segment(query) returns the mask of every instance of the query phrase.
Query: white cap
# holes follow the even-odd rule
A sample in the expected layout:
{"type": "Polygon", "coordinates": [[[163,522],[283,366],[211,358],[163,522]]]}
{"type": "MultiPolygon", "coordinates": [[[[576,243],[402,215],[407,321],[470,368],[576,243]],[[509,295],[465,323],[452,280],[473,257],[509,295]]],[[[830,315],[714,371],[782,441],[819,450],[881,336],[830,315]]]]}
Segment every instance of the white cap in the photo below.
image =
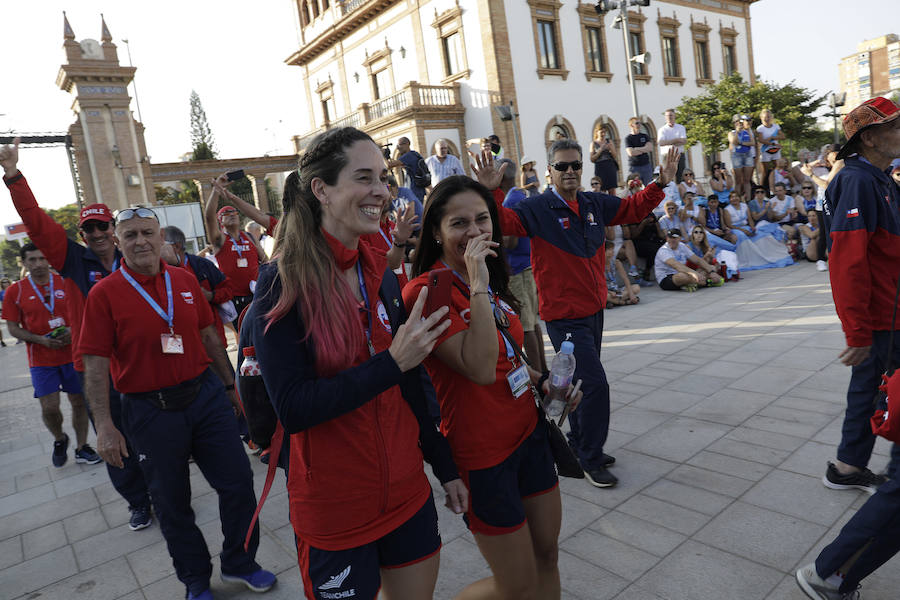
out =
{"type": "Polygon", "coordinates": [[[520,166],[523,166],[529,163],[534,162],[535,162],[533,159],[526,155],[523,155],[520,161],[520,166]]]}

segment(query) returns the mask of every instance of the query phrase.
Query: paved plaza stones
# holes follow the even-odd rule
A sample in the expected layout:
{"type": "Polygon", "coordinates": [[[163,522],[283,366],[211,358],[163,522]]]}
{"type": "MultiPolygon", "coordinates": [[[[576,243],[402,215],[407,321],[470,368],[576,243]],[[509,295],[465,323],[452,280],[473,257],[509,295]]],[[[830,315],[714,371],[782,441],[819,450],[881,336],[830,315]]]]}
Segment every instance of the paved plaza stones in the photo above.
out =
{"type": "MultiPolygon", "coordinates": [[[[833,458],[839,435],[849,370],[835,360],[845,343],[833,308],[827,276],[805,262],[789,268],[748,273],[742,281],[691,294],[644,288],[640,305],[606,311],[603,357],[611,384],[612,416],[608,451],[615,455],[619,487],[601,491],[580,480],[561,480],[564,512],[560,545],[563,598],[570,600],[804,600],[793,579],[794,569],[811,561],[869,496],[860,492],[830,491],[820,484],[826,461],[833,458]]],[[[50,438],[32,394],[23,344],[0,349],[0,599],[170,600],[184,597],[157,525],[139,532],[128,531],[126,506],[110,485],[103,465],[67,464],[58,470],[50,466],[50,438]]],[[[217,558],[212,588],[217,598],[302,599],[283,478],[280,473],[261,515],[260,564],[278,574],[279,582],[271,592],[259,596],[219,581],[217,558]]],[[[443,545],[436,599],[451,599],[465,584],[490,573],[460,518],[439,507],[443,545]]],[[[221,547],[216,496],[192,464],[193,508],[212,553],[221,547]]],[[[900,594],[900,559],[895,558],[863,583],[865,600],[896,600],[900,594]]],[[[871,467],[877,473],[887,464],[888,444],[879,439],[871,467]]],[[[264,482],[265,468],[253,457],[257,494],[264,482]]],[[[67,428],[71,411],[62,400],[67,428]]]]}

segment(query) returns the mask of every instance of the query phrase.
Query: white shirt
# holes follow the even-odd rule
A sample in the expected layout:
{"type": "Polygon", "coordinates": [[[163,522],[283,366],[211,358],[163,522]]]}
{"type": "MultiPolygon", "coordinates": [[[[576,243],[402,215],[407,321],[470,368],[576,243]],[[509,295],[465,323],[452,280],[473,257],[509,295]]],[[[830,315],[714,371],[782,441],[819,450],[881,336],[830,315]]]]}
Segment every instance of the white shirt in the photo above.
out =
{"type": "Polygon", "coordinates": [[[695,263],[700,260],[685,243],[681,242],[674,251],[667,242],[662,245],[655,256],[654,269],[655,275],[658,283],[662,281],[667,275],[674,275],[678,271],[665,262],[673,258],[678,262],[685,265],[687,260],[693,258],[695,263]]]}
{"type": "Polygon", "coordinates": [[[434,187],[442,180],[452,175],[464,175],[465,173],[460,161],[455,155],[449,154],[445,157],[443,163],[435,154],[424,160],[429,169],[431,176],[431,186],[434,187]]]}
{"type": "Polygon", "coordinates": [[[729,203],[725,208],[731,218],[732,226],[737,227],[748,225],[748,210],[745,204],[741,204],[737,209],[729,203]]]}
{"type": "Polygon", "coordinates": [[[770,200],[772,208],[774,214],[780,214],[784,212],[786,214],[777,222],[780,223],[786,222],[790,219],[790,215],[786,213],[790,208],[794,208],[796,205],[793,197],[787,194],[783,200],[779,200],[776,196],[770,200]]]}
{"type": "Polygon", "coordinates": [[[761,144],[760,149],[760,162],[769,162],[781,158],[780,141],[774,140],[768,144],[762,142],[761,137],[769,138],[777,134],[780,130],[780,126],[774,122],[770,128],[760,124],[757,128],[758,138],[761,144]],[[773,153],[766,152],[769,147],[773,148],[775,147],[779,148],[777,152],[773,153]]]}
{"type": "MultiPolygon", "coordinates": [[[[686,138],[686,132],[685,127],[677,123],[671,126],[667,123],[658,129],[658,144],[662,146],[661,142],[680,138],[686,138]]],[[[679,150],[684,150],[684,143],[674,144],[679,150]]]]}

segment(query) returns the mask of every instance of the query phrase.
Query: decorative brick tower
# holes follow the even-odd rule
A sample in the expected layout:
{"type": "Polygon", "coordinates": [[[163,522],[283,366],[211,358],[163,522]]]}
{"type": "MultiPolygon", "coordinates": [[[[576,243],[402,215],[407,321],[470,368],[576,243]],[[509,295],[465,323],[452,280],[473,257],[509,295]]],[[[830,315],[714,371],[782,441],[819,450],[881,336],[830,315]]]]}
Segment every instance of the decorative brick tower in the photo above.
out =
{"type": "Polygon", "coordinates": [[[64,13],[64,49],[67,62],[60,67],[56,85],[75,96],[72,108],[78,119],[70,126],[78,179],[81,185],[85,204],[102,202],[115,210],[138,204],[151,205],[155,196],[144,138],[144,126],[133,118],[127,88],[137,69],[129,66],[120,66],[116,48],[104,19],[101,14],[101,42],[91,39],[76,42],[74,33],[64,13]]]}

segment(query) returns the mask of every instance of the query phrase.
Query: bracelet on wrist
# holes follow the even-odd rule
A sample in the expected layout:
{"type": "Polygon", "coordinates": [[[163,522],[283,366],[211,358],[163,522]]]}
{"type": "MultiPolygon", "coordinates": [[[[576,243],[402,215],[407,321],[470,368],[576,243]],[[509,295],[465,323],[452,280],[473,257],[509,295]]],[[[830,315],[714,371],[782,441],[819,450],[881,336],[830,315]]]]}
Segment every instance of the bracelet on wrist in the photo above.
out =
{"type": "Polygon", "coordinates": [[[392,240],[393,246],[399,248],[405,248],[408,241],[409,240],[405,240],[402,242],[398,241],[396,238],[392,240]]]}
{"type": "Polygon", "coordinates": [[[478,295],[481,294],[489,295],[490,297],[490,292],[488,291],[473,291],[469,294],[472,296],[478,295]]]}

